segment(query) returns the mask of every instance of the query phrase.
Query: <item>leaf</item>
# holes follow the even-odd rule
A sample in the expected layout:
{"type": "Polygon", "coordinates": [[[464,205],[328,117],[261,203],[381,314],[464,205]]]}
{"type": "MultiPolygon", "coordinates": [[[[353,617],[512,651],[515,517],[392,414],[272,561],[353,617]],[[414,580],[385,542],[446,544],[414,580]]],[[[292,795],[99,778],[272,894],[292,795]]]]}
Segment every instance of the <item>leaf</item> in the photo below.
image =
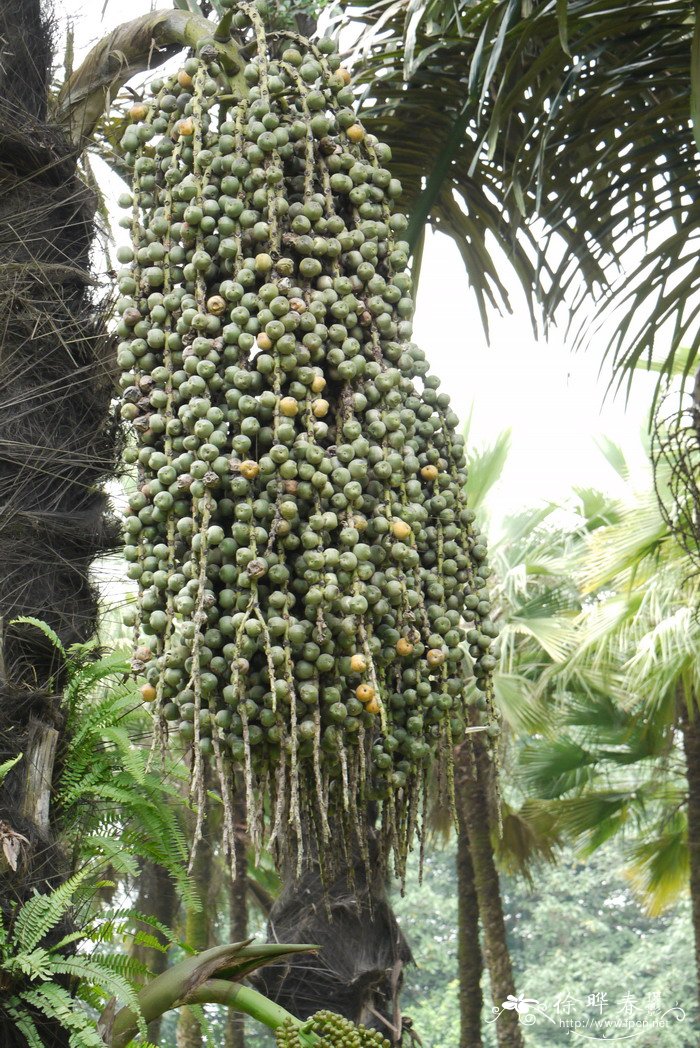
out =
{"type": "Polygon", "coordinates": [[[41,631],[51,642],[54,647],[65,657],[67,653],[65,648],[58,635],[46,622],[31,616],[21,616],[11,620],[10,625],[14,625],[25,624],[33,626],[41,631]]]}
{"type": "Polygon", "coordinates": [[[482,508],[490,490],[500,479],[507,461],[511,445],[511,430],[506,430],[499,434],[493,444],[488,447],[480,449],[469,456],[467,470],[467,484],[466,489],[470,507],[475,511],[482,508]]]}
{"type": "Polygon", "coordinates": [[[19,858],[23,844],[29,845],[29,840],[24,836],[16,831],[10,830],[3,830],[0,826],[0,839],[2,842],[3,853],[6,860],[13,872],[17,871],[19,858]]]}
{"type": "Polygon", "coordinates": [[[567,55],[571,56],[568,40],[568,0],[556,0],[557,18],[559,37],[562,48],[567,55]]]}
{"type": "Polygon", "coordinates": [[[690,83],[691,87],[690,106],[690,115],[696,147],[700,152],[700,19],[698,15],[698,8],[696,3],[691,49],[690,68],[690,83]]]}
{"type": "Polygon", "coordinates": [[[22,760],[24,754],[20,753],[15,757],[8,760],[0,764],[0,786],[4,780],[12,769],[22,760]]]}

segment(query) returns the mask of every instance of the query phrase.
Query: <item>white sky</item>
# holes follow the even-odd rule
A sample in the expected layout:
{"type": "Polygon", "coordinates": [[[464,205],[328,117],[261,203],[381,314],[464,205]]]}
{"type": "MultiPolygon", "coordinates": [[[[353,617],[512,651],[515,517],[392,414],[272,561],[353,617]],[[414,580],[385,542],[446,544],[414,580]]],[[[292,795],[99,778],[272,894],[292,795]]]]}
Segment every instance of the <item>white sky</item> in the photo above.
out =
{"type": "MultiPolygon", "coordinates": [[[[442,388],[450,392],[456,412],[465,420],[473,403],[472,441],[479,445],[492,441],[503,428],[512,429],[512,452],[502,480],[489,502],[493,518],[545,500],[562,501],[574,485],[595,485],[615,492],[617,478],[596,447],[595,438],[603,434],[622,444],[630,460],[642,467],[644,461],[639,438],[650,404],[655,378],[641,372],[635,379],[629,402],[625,403],[624,394],[605,396],[610,378],[608,365],[599,373],[605,347],[602,341],[585,353],[572,354],[561,332],[553,331],[547,343],[533,339],[528,312],[515,280],[508,281],[515,312],[503,318],[494,312],[490,320],[491,342],[487,345],[476,304],[470,292],[456,247],[443,235],[429,235],[425,247],[415,321],[415,338],[427,353],[433,371],[442,378],[442,388]]],[[[119,23],[146,13],[152,6],[149,0],[108,0],[102,15],[103,0],[56,0],[57,15],[74,23],[77,62],[97,39],[119,23]]],[[[103,188],[108,195],[119,192],[119,180],[111,177],[103,188]]]]}

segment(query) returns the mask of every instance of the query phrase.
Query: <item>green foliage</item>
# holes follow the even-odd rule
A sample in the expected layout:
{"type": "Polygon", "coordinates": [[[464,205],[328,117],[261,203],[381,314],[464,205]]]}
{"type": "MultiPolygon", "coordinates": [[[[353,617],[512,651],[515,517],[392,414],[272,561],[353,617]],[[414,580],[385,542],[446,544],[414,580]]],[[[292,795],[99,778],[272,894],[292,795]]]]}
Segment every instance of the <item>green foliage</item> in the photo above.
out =
{"type": "Polygon", "coordinates": [[[168,870],[186,900],[193,901],[192,889],[186,873],[188,848],[177,810],[182,798],[173,781],[174,765],[160,766],[137,741],[148,725],[126,655],[118,651],[97,658],[94,641],[62,651],[59,640],[46,625],[37,620],[23,619],[43,631],[65,655],[64,669],[67,681],[64,694],[66,714],[65,747],[61,755],[61,771],[54,804],[66,843],[73,848],[75,866],[93,862],[95,871],[107,867],[115,874],[135,876],[141,859],[149,859],[168,870]]]}
{"type": "Polygon", "coordinates": [[[488,303],[507,304],[503,259],[508,259],[531,305],[550,320],[562,304],[581,319],[578,341],[588,344],[606,322],[614,322],[613,335],[604,334],[613,362],[625,371],[649,360],[660,328],[668,335],[663,371],[673,371],[675,351],[685,341],[692,347],[684,363],[686,376],[696,357],[698,200],[689,189],[697,180],[697,157],[688,88],[692,82],[693,115],[698,111],[698,39],[695,5],[689,0],[632,0],[612,4],[604,0],[548,0],[528,4],[515,0],[475,0],[467,5],[434,0],[360,1],[348,8],[347,21],[364,29],[357,44],[359,78],[365,88],[363,116],[394,151],[394,169],[410,195],[412,247],[418,245],[426,222],[455,239],[485,321],[488,303]],[[590,323],[591,292],[601,305],[590,323]]]}
{"type": "MultiPolygon", "coordinates": [[[[502,875],[502,890],[518,991],[551,1007],[568,992],[585,1003],[586,994],[606,991],[612,1009],[629,992],[640,1006],[657,992],[665,1008],[677,1003],[689,1013],[685,1021],[662,1031],[652,1030],[633,1040],[645,1048],[663,1043],[664,1048],[690,1048],[695,1045],[692,924],[687,904],[677,904],[659,918],[650,918],[638,903],[621,868],[622,860],[617,842],[611,841],[583,863],[567,848],[556,866],[546,865],[534,869],[532,885],[508,875],[502,875]]],[[[453,849],[429,850],[423,882],[419,885],[415,869],[409,874],[405,897],[395,900],[395,908],[418,962],[415,968],[407,969],[402,1011],[411,1017],[427,1048],[457,1048],[460,1043],[456,950],[457,886],[453,849]]],[[[524,1035],[532,1048],[569,1043],[582,1046],[590,1042],[540,1022],[524,1035]]],[[[495,1048],[495,1028],[487,1024],[489,1004],[484,1009],[484,1045],[495,1048]]],[[[489,988],[484,986],[485,1001],[490,1001],[489,988]]]]}
{"type": "Polygon", "coordinates": [[[39,1029],[41,1016],[57,1020],[70,1034],[70,1044],[78,1048],[104,1047],[93,1020],[86,1010],[76,1007],[76,1000],[91,1001],[113,998],[138,1009],[136,994],[118,959],[86,952],[71,955],[65,952],[79,936],[84,951],[90,942],[97,944],[91,933],[96,924],[81,928],[80,932],[63,934],[66,918],[89,900],[95,889],[93,865],[87,866],[53,891],[34,895],[7,920],[0,919],[0,984],[6,990],[0,1008],[0,1023],[3,1015],[17,1025],[25,1037],[30,1048],[44,1048],[39,1029]]]}

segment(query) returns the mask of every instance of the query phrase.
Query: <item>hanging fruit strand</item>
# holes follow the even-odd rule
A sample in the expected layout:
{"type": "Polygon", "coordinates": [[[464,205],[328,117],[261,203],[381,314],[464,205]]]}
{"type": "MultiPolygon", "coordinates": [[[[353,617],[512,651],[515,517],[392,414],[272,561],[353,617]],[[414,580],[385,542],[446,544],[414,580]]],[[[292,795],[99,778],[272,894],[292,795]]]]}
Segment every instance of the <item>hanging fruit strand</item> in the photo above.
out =
{"type": "Polygon", "coordinates": [[[369,874],[369,837],[375,837],[382,872],[391,860],[401,880],[416,835],[424,847],[426,783],[432,773],[453,808],[451,749],[467,725],[475,681],[489,739],[496,736],[490,648],[497,631],[489,617],[486,552],[465,502],[466,457],[456,418],[413,337],[406,217],[394,208],[401,187],[388,168],[390,150],[362,128],[347,73],[328,38],[312,44],[293,34],[267,34],[257,8],[247,4],[231,17],[235,31],[253,56],[244,70],[246,97],[223,71],[206,39],[173,76],[153,83],[153,101],[134,107],[121,147],[133,174],[133,191],[124,201],[133,244],[121,254],[118,361],[122,369],[122,415],[136,435],[126,454],[139,473],[125,522],[130,577],[138,582],[138,600],[125,616],[135,630],[134,669],[145,676],[143,694],[172,733],[193,750],[192,789],[201,828],[205,767],[212,758],[221,787],[228,851],[233,840],[232,789],[245,789],[250,838],[256,852],[270,847],[278,865],[297,873],[305,862],[319,862],[326,880],[360,853],[369,874]]]}

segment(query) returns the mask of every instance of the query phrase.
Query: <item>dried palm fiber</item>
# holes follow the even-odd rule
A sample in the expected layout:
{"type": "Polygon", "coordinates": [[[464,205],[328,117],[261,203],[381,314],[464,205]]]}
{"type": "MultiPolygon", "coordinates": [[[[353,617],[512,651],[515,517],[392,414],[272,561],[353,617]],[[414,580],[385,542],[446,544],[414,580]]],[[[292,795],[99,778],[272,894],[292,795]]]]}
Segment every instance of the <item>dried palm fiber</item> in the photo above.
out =
{"type": "MultiPolygon", "coordinates": [[[[0,763],[23,752],[26,756],[0,786],[0,820],[5,829],[23,836],[15,870],[0,860],[0,906],[5,915],[36,888],[46,889],[67,873],[46,809],[40,820],[28,803],[27,777],[34,744],[59,734],[56,764],[50,756],[44,771],[49,779],[60,763],[62,661],[50,641],[36,628],[11,624],[16,617],[27,615],[46,621],[66,646],[87,640],[95,630],[98,597],[89,577],[92,560],[115,544],[101,483],[115,468],[116,431],[109,419],[112,388],[104,332],[94,300],[90,264],[96,200],[79,179],[74,150],[47,117],[47,100],[51,63],[51,27],[37,0],[0,3],[0,489],[0,622],[2,626],[0,673],[0,763]]],[[[46,1045],[63,1043],[61,1032],[46,1030],[46,1045]]],[[[50,797],[50,782],[43,783],[45,801],[50,797]]]]}
{"type": "MultiPolygon", "coordinates": [[[[121,145],[133,182],[121,201],[133,244],[120,250],[118,360],[123,370],[123,418],[135,427],[129,457],[140,474],[125,523],[129,576],[139,582],[139,603],[126,620],[136,628],[134,669],[145,674],[144,697],[194,750],[194,788],[201,799],[204,761],[211,758],[219,769],[225,806],[233,768],[243,769],[251,838],[274,849],[279,866],[300,871],[305,857],[326,863],[329,878],[341,871],[356,846],[369,864],[367,805],[379,803],[378,864],[385,870],[391,856],[401,877],[420,822],[426,778],[434,770],[449,789],[453,733],[461,731],[472,673],[486,710],[490,706],[493,624],[489,617],[486,552],[464,499],[466,457],[457,419],[412,334],[406,217],[394,208],[401,187],[389,172],[390,152],[358,123],[348,76],[328,39],[316,45],[289,34],[266,33],[257,9],[242,3],[233,18],[238,40],[252,57],[242,77],[228,77],[206,39],[173,77],[152,82],[153,99],[133,105],[121,145]]],[[[230,798],[225,826],[233,839],[230,798]]]]}
{"type": "MultiPolygon", "coordinates": [[[[268,940],[275,942],[294,942],[300,937],[321,947],[318,953],[294,957],[284,962],[269,965],[255,974],[252,980],[258,989],[300,1018],[306,1018],[325,1008],[379,1031],[393,1043],[401,1044],[401,1017],[399,1003],[404,966],[413,961],[411,951],[392,910],[381,877],[368,875],[365,862],[357,855],[354,862],[330,884],[324,884],[318,866],[307,868],[298,880],[290,879],[271,909],[268,921],[268,940]]],[[[375,871],[377,867],[376,842],[370,842],[370,855],[375,871]]]]}

